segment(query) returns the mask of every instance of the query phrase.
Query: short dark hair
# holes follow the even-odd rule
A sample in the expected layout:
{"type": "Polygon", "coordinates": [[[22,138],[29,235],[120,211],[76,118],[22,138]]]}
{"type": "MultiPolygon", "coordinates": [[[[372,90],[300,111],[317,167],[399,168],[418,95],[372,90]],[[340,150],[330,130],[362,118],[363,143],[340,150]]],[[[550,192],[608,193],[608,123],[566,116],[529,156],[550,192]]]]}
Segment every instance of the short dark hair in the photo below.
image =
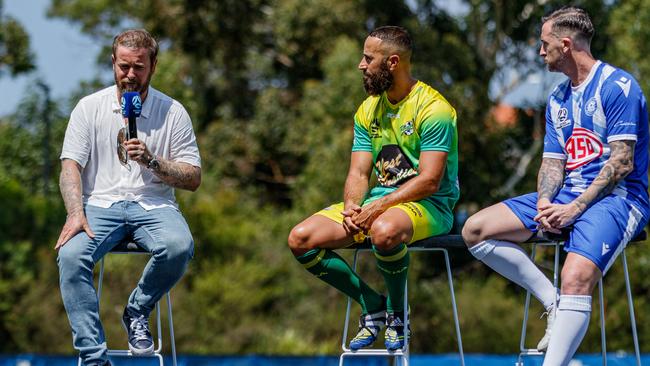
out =
{"type": "Polygon", "coordinates": [[[578,7],[570,6],[565,6],[561,8],[553,11],[542,17],[542,25],[549,21],[552,21],[552,33],[558,36],[569,36],[576,41],[581,41],[589,45],[594,34],[594,26],[586,10],[578,7]]]}
{"type": "Polygon", "coordinates": [[[413,48],[413,43],[409,33],[405,28],[397,26],[381,26],[369,33],[368,37],[374,37],[388,43],[398,53],[403,57],[410,58],[413,48]]]}
{"type": "Polygon", "coordinates": [[[158,43],[151,35],[150,33],[143,29],[130,29],[124,31],[114,37],[112,48],[113,56],[116,56],[117,46],[121,46],[134,49],[143,48],[148,49],[151,62],[153,64],[156,60],[159,48],[158,43]]]}

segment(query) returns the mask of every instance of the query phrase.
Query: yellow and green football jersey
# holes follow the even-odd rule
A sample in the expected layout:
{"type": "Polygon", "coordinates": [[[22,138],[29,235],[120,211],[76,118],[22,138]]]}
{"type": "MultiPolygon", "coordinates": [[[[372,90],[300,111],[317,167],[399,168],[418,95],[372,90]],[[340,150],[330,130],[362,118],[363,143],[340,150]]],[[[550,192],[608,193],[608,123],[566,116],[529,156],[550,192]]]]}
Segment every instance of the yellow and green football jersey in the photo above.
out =
{"type": "Polygon", "coordinates": [[[379,183],[368,193],[367,202],[393,192],[402,184],[418,174],[420,152],[425,151],[443,151],[448,153],[445,171],[438,191],[425,199],[437,207],[451,223],[453,216],[452,210],[459,197],[458,170],[458,148],[455,110],[440,93],[425,83],[418,81],[406,98],[393,105],[384,92],[379,96],[370,96],[361,104],[354,117],[354,139],[352,151],[366,151],[373,154],[374,169],[379,183]]]}

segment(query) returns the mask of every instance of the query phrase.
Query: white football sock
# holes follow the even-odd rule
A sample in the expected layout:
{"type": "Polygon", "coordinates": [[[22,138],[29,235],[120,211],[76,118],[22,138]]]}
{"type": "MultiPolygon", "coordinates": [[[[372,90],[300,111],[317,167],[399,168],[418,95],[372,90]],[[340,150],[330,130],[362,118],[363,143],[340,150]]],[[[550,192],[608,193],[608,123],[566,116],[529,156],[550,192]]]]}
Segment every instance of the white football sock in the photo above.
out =
{"type": "Polygon", "coordinates": [[[528,290],[538,299],[542,302],[543,306],[547,309],[555,303],[557,296],[557,291],[551,282],[531,260],[524,250],[520,246],[507,241],[494,240],[490,239],[477,244],[468,249],[474,256],[503,276],[528,290]]]}
{"type": "Polygon", "coordinates": [[[589,323],[590,318],[592,297],[585,295],[561,295],[550,341],[543,365],[546,366],[563,366],[568,365],[586,333],[589,323]]]}

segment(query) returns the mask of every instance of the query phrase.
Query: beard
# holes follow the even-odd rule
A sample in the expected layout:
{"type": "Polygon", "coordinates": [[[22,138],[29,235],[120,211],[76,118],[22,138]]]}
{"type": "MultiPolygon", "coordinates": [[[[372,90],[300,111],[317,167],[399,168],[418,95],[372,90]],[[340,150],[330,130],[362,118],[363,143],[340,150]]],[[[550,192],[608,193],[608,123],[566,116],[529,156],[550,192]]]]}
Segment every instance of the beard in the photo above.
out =
{"type": "Polygon", "coordinates": [[[393,76],[385,62],[382,62],[379,71],[373,74],[368,73],[364,72],[363,79],[363,83],[365,91],[371,96],[375,96],[379,95],[390,88],[393,83],[393,76]]]}
{"type": "Polygon", "coordinates": [[[547,63],[547,67],[550,72],[562,72],[563,67],[565,63],[567,56],[563,53],[561,53],[556,60],[547,63]]]}
{"type": "Polygon", "coordinates": [[[117,86],[121,93],[130,92],[139,92],[141,95],[146,92],[149,86],[152,75],[153,74],[149,74],[144,82],[145,83],[140,83],[136,80],[131,80],[127,78],[122,78],[124,79],[119,80],[116,73],[114,71],[114,76],[115,82],[117,86]]]}

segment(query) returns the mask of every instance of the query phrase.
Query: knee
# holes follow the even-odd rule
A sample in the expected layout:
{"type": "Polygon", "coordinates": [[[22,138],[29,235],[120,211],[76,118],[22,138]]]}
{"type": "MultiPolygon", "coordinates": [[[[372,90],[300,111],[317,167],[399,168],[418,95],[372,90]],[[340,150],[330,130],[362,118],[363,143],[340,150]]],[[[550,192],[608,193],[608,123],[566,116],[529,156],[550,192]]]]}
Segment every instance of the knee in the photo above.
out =
{"type": "Polygon", "coordinates": [[[188,262],[193,257],[194,249],[194,242],[191,235],[167,235],[164,240],[160,244],[159,249],[154,249],[153,255],[156,256],[162,257],[167,261],[176,261],[184,263],[188,262]]]}
{"type": "Polygon", "coordinates": [[[389,221],[378,219],[373,224],[370,231],[372,242],[375,248],[380,251],[387,251],[402,243],[404,243],[407,239],[400,229],[393,223],[389,221]]]}
{"type": "Polygon", "coordinates": [[[561,293],[568,295],[591,295],[594,287],[598,280],[598,277],[593,272],[579,269],[580,268],[565,268],[562,270],[561,279],[562,283],[561,288],[561,293]]]}
{"type": "Polygon", "coordinates": [[[471,247],[487,239],[484,233],[484,227],[485,223],[483,219],[479,216],[473,215],[466,221],[462,229],[461,234],[464,241],[467,246],[471,247]]]}
{"type": "Polygon", "coordinates": [[[57,257],[57,263],[59,270],[60,277],[62,282],[72,281],[81,277],[80,275],[82,272],[86,272],[92,275],[92,270],[94,266],[94,262],[90,256],[84,254],[82,251],[78,250],[79,246],[73,245],[70,242],[59,249],[57,257]]]}
{"type": "Polygon", "coordinates": [[[311,239],[311,231],[306,227],[302,225],[296,225],[291,231],[288,237],[288,245],[290,249],[294,255],[300,255],[305,253],[311,250],[316,248],[316,246],[311,239]]]}

